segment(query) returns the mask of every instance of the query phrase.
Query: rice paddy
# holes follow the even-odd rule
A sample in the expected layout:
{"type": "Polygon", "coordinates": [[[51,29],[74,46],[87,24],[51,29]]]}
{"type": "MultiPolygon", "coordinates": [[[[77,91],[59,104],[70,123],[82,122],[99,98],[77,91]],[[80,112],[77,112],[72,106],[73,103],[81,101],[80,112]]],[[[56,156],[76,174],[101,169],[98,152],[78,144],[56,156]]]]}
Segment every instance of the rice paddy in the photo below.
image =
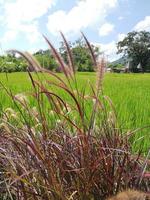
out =
{"type": "MultiPolygon", "coordinates": [[[[141,144],[144,149],[148,149],[150,145],[150,127],[146,127],[150,125],[150,74],[106,74],[104,78],[103,89],[103,93],[111,98],[116,110],[119,124],[121,128],[125,131],[128,129],[132,130],[139,128],[145,128],[138,132],[134,138],[134,144],[137,149],[141,144]]],[[[31,89],[31,83],[27,73],[21,73],[17,73],[7,74],[0,74],[0,81],[7,87],[11,89],[14,94],[30,91],[31,89]]],[[[77,73],[77,80],[78,84],[81,89],[85,87],[86,81],[90,81],[93,85],[95,81],[95,73],[77,73]]],[[[4,109],[8,107],[12,107],[13,105],[10,98],[6,94],[4,90],[0,87],[0,109],[4,109]]],[[[88,83],[86,87],[88,92],[90,91],[88,83]]],[[[34,104],[33,100],[30,104],[34,104]]]]}

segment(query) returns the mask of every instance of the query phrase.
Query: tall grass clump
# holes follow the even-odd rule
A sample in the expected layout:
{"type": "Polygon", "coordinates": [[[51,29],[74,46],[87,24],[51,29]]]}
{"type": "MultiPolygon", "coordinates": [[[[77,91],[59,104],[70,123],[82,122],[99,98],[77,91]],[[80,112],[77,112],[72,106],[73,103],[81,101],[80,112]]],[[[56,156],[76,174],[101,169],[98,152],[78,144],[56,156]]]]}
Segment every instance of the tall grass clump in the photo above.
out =
{"type": "Polygon", "coordinates": [[[102,84],[104,72],[106,63],[104,57],[99,61],[96,60],[91,46],[86,37],[82,34],[87,44],[93,60],[93,65],[97,72],[96,83],[95,87],[92,83],[87,82],[90,86],[91,90],[90,94],[86,95],[86,85],[80,91],[76,78],[75,69],[72,52],[63,34],[61,33],[63,39],[66,46],[66,50],[68,55],[68,65],[66,65],[57,51],[46,37],[44,37],[61,69],[64,74],[64,78],[50,71],[43,69],[35,59],[28,52],[21,52],[14,50],[26,59],[31,66],[42,74],[44,78],[41,77],[37,71],[37,78],[33,78],[32,73],[28,72],[33,88],[31,93],[13,95],[10,89],[1,84],[17,108],[17,112],[10,108],[5,109],[2,114],[0,129],[0,183],[1,199],[11,199],[24,200],[28,199],[43,200],[103,200],[123,189],[130,188],[140,189],[145,191],[149,191],[149,153],[147,153],[147,158],[143,158],[140,150],[134,154],[132,152],[132,146],[129,140],[134,132],[123,133],[119,127],[115,110],[110,98],[103,95],[102,84]],[[36,106],[32,107],[29,100],[32,98],[36,100],[36,106]],[[64,91],[65,96],[59,94],[60,89],[64,91]],[[91,110],[87,112],[87,106],[91,110]],[[44,104],[47,100],[48,104],[44,104]]]}

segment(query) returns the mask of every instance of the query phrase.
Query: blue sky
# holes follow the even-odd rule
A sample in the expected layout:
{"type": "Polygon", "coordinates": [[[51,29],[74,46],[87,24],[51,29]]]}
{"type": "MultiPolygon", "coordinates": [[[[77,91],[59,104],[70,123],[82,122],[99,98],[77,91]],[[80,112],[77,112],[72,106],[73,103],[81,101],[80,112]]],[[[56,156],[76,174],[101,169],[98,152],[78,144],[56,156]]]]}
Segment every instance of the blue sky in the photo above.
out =
{"type": "Polygon", "coordinates": [[[150,31],[150,0],[0,0],[0,40],[1,52],[10,49],[17,49],[25,51],[34,52],[39,49],[46,49],[47,45],[41,35],[44,33],[57,48],[61,39],[59,33],[60,29],[65,34],[68,40],[74,41],[80,37],[80,31],[83,31],[89,40],[100,48],[107,55],[109,60],[114,60],[117,58],[116,51],[116,42],[124,38],[127,33],[133,30],[141,31],[142,30],[150,31]]]}

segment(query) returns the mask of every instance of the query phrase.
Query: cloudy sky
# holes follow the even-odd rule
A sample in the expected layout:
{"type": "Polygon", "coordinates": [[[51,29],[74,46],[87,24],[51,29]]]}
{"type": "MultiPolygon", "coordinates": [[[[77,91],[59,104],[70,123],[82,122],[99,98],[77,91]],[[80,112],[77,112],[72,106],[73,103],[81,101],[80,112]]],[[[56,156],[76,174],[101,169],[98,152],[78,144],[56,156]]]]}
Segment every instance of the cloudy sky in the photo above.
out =
{"type": "Polygon", "coordinates": [[[59,31],[61,30],[69,40],[74,41],[80,37],[80,31],[83,31],[89,40],[100,47],[108,56],[109,60],[115,60],[117,57],[115,53],[116,51],[116,42],[120,40],[130,31],[135,30],[139,31],[144,30],[150,31],[150,0],[0,0],[0,52],[10,49],[26,50],[33,52],[39,49],[44,49],[48,47],[41,35],[43,34],[47,36],[53,44],[58,48],[60,40],[59,31]]]}

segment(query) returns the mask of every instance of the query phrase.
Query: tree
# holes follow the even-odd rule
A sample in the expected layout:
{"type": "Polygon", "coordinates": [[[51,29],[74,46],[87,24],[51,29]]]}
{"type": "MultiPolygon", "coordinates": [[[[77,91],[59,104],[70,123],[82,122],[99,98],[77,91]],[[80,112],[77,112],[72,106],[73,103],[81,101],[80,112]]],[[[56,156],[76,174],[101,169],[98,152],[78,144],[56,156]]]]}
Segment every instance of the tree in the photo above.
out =
{"type": "Polygon", "coordinates": [[[9,72],[7,73],[13,72],[26,71],[27,67],[28,66],[26,61],[21,57],[16,57],[14,53],[8,52],[6,55],[2,56],[0,56],[0,72],[9,72]]]}
{"type": "Polygon", "coordinates": [[[119,69],[123,68],[123,65],[119,63],[115,64],[109,64],[109,67],[113,69],[114,68],[118,68],[119,69]]]}
{"type": "MultiPolygon", "coordinates": [[[[76,70],[81,71],[94,71],[94,68],[92,59],[88,48],[83,39],[82,37],[73,43],[69,42],[69,45],[72,52],[74,63],[76,70]]],[[[60,45],[59,51],[65,62],[68,63],[67,54],[67,52],[65,46],[63,42],[61,42],[61,47],[60,45]]],[[[92,47],[96,57],[98,57],[99,53],[99,48],[92,45],[92,47]]]]}
{"type": "Polygon", "coordinates": [[[58,65],[52,55],[50,51],[51,50],[41,50],[37,51],[34,55],[37,60],[38,60],[42,67],[43,67],[50,70],[56,70],[58,66],[58,65]]]}
{"type": "Polygon", "coordinates": [[[130,61],[131,59],[131,71],[133,72],[137,72],[138,70],[138,68],[137,67],[140,62],[142,70],[144,73],[146,70],[150,70],[150,32],[142,31],[138,32],[136,31],[132,31],[134,32],[129,32],[125,38],[117,43],[118,53],[123,53],[130,61]]]}

